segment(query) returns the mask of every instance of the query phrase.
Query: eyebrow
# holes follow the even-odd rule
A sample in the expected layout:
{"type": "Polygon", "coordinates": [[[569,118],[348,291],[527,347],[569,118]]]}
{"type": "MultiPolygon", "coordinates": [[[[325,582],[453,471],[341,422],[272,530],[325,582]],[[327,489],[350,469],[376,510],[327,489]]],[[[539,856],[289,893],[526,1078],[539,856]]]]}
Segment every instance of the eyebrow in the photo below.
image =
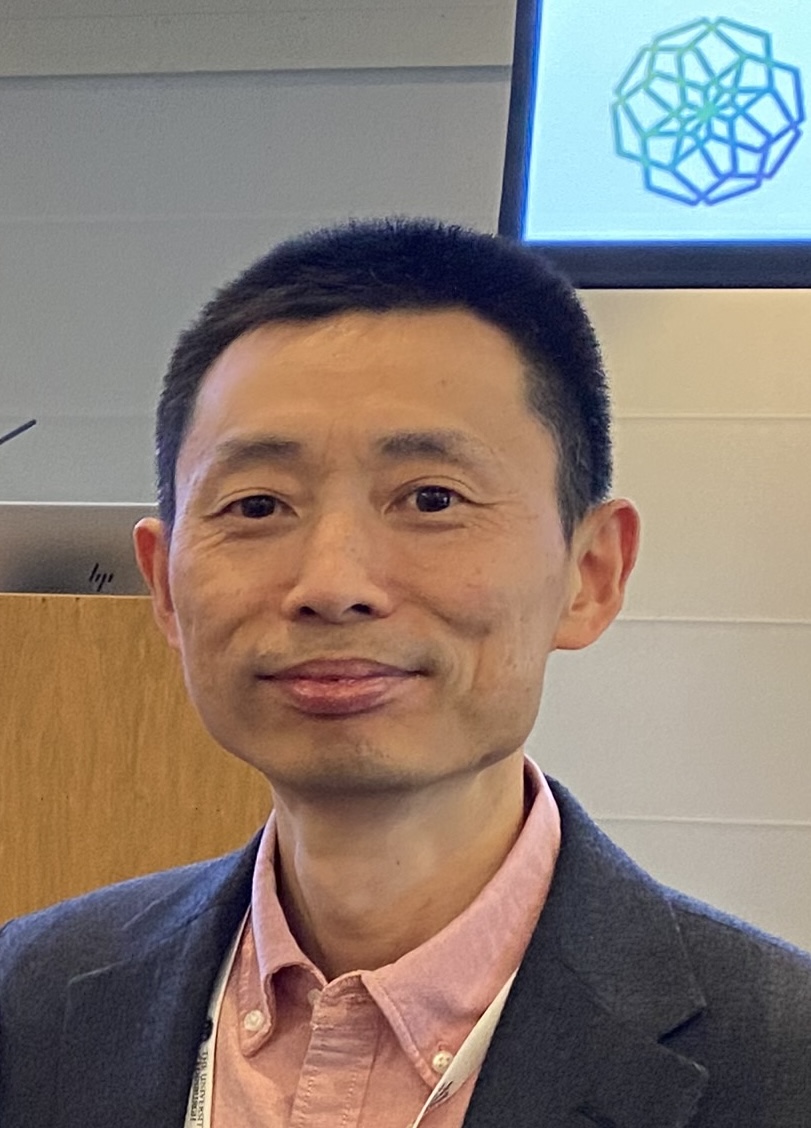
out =
{"type": "Polygon", "coordinates": [[[426,431],[398,431],[383,437],[376,442],[375,451],[384,458],[394,461],[425,458],[436,458],[465,467],[472,467],[486,460],[492,460],[493,453],[484,442],[463,431],[448,429],[438,429],[426,431]]]}
{"type": "MultiPolygon", "coordinates": [[[[395,462],[433,458],[471,469],[493,459],[493,453],[485,443],[466,432],[452,429],[432,429],[424,431],[403,430],[389,433],[375,440],[372,446],[374,453],[386,461],[395,462]]],[[[233,472],[261,464],[289,465],[305,460],[306,448],[301,442],[281,435],[263,434],[225,440],[215,448],[212,469],[222,472],[233,472]]]]}

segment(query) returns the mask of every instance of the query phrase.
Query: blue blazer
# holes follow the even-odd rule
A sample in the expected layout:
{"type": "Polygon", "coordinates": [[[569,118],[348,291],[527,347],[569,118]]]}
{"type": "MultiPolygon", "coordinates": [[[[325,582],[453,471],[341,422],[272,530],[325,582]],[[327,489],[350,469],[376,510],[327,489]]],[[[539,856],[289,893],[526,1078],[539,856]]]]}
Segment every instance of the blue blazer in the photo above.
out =
{"type": "MultiPolygon", "coordinates": [[[[811,956],[655,883],[599,830],[565,790],[552,784],[562,815],[562,846],[547,904],[541,914],[476,1084],[464,1123],[469,1128],[811,1128],[811,956]]],[[[114,886],[9,923],[0,932],[0,1128],[181,1128],[213,980],[249,901],[257,838],[245,849],[225,857],[114,886]]],[[[808,885],[798,881],[798,893],[808,896],[808,885]]]]}

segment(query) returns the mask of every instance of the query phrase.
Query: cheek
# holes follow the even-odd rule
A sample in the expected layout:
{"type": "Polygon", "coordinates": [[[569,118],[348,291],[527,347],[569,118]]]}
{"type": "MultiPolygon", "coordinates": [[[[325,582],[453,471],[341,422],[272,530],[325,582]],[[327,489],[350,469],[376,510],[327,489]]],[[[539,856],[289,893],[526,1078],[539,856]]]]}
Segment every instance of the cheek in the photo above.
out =
{"type": "Polygon", "coordinates": [[[540,679],[546,658],[550,650],[563,603],[563,584],[561,575],[545,573],[542,567],[535,573],[510,574],[496,583],[492,574],[485,570],[477,576],[460,579],[447,594],[444,603],[446,621],[457,638],[468,646],[471,668],[467,675],[478,684],[502,682],[506,677],[540,679]]]}
{"type": "Polygon", "coordinates": [[[227,660],[230,642],[240,622],[244,622],[248,614],[248,593],[238,576],[220,567],[211,569],[201,556],[179,556],[177,563],[169,571],[180,640],[181,653],[187,672],[200,673],[208,668],[219,667],[227,660]]]}
{"type": "Polygon", "coordinates": [[[511,753],[524,744],[537,718],[547,660],[556,627],[560,585],[553,581],[539,582],[530,580],[519,587],[519,582],[499,589],[485,583],[467,586],[464,611],[459,618],[455,638],[460,643],[457,690],[448,699],[469,740],[474,744],[484,743],[492,753],[511,753]]]}

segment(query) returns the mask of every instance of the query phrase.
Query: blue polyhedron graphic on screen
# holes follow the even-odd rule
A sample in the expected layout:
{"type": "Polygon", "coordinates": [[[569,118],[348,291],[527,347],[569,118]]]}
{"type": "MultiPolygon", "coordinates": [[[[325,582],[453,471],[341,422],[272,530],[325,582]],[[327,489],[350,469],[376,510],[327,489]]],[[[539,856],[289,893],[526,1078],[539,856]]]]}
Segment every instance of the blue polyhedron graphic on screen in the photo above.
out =
{"type": "Polygon", "coordinates": [[[641,50],[615,89],[612,113],[616,154],[640,163],[647,190],[690,205],[716,204],[756,189],[776,173],[800,138],[805,114],[799,68],[775,61],[769,33],[722,17],[713,21],[704,17],[661,34],[641,50]]]}

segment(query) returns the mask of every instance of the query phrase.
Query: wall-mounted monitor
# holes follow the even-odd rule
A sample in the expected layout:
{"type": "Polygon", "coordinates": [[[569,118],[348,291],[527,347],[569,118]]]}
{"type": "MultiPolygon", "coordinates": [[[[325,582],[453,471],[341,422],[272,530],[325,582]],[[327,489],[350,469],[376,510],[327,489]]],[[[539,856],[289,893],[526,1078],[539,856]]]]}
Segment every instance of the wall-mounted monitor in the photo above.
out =
{"type": "Polygon", "coordinates": [[[516,33],[507,145],[499,230],[543,251],[581,287],[735,286],[756,287],[811,286],[811,125],[806,116],[806,101],[811,102],[811,0],[720,0],[715,8],[688,0],[517,0],[516,33]]]}

